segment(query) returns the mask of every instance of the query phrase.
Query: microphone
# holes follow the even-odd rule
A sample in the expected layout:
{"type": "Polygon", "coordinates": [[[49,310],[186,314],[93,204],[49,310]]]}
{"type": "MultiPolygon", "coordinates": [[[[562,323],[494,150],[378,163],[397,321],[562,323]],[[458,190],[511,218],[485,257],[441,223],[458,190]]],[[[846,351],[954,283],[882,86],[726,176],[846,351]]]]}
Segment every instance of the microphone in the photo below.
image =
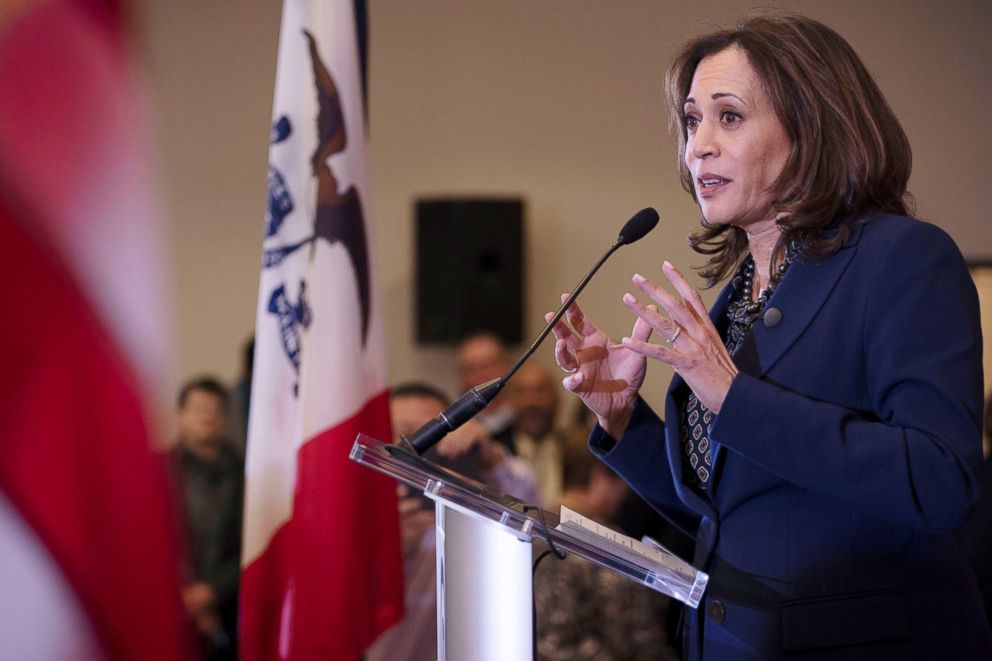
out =
{"type": "Polygon", "coordinates": [[[637,212],[625,223],[616,240],[609,249],[583,278],[528,349],[503,376],[470,389],[433,419],[416,431],[408,438],[402,437],[401,442],[421,455],[441,440],[445,435],[459,427],[485,408],[498,394],[513,375],[534,352],[592,277],[612,254],[622,246],[628,245],[641,239],[657,225],[660,217],[655,209],[648,207],[637,212]]]}
{"type": "MultiPolygon", "coordinates": [[[[616,247],[633,243],[641,239],[655,227],[659,221],[659,215],[655,209],[649,207],[639,211],[627,221],[618,236],[616,247]]],[[[599,264],[593,269],[593,273],[598,268],[599,264]]],[[[612,247],[610,252],[607,256],[615,249],[612,247]]]]}

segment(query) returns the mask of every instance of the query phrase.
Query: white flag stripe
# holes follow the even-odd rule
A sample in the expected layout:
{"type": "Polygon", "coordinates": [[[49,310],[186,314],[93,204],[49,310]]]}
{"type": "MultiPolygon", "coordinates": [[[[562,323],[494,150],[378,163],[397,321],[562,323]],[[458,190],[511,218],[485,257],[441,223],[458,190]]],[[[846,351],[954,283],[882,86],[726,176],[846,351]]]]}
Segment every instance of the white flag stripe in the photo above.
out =
{"type": "MultiPolygon", "coordinates": [[[[372,395],[386,388],[381,319],[377,300],[373,293],[367,338],[363,347],[360,298],[353,264],[342,243],[316,240],[288,255],[279,266],[262,269],[256,327],[256,353],[249,434],[245,530],[243,564],[247,565],[264,550],[273,533],[291,517],[298,450],[305,441],[355,415],[372,395]],[[306,282],[304,296],[313,312],[309,327],[299,331],[301,361],[299,375],[284,350],[279,319],[269,311],[269,294],[282,284],[289,302],[297,305],[301,300],[301,282],[306,282]],[[296,397],[292,396],[294,384],[299,384],[296,397]]],[[[287,140],[271,146],[269,162],[282,176],[294,205],[277,232],[264,241],[267,250],[302,242],[312,237],[317,190],[311,160],[317,140],[318,105],[314,82],[314,69],[304,29],[314,34],[320,57],[330,72],[340,95],[347,139],[347,149],[327,159],[341,193],[354,186],[367,220],[370,208],[361,104],[345,101],[362,97],[351,1],[309,3],[292,0],[285,4],[280,38],[272,123],[286,116],[291,133],[287,140]]],[[[369,254],[370,292],[376,290],[374,260],[369,254]]]]}

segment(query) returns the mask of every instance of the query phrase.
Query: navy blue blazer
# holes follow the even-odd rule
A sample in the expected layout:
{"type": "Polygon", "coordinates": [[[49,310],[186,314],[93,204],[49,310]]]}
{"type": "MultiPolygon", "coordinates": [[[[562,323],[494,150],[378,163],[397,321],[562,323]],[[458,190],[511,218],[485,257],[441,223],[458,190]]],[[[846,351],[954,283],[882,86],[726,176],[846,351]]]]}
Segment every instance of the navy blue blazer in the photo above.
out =
{"type": "MultiPolygon", "coordinates": [[[[931,224],[886,214],[858,228],[842,250],[824,259],[801,259],[793,264],[767,304],[781,312],[779,323],[758,323],[733,358],[740,370],[710,431],[715,471],[708,499],[683,484],[677,408],[689,389],[676,375],[663,403],[667,425],[641,399],[625,434],[615,443],[598,427],[589,445],[643,497],[670,520],[697,538],[694,565],[710,573],[710,583],[699,609],[687,611],[684,630],[688,659],[864,658],[869,659],[992,659],[992,642],[973,575],[948,533],[961,525],[978,494],[983,390],[980,322],[976,290],[962,256],[948,235],[931,224]]],[[[724,331],[729,287],[724,289],[710,312],[716,326],[724,331]]]]}

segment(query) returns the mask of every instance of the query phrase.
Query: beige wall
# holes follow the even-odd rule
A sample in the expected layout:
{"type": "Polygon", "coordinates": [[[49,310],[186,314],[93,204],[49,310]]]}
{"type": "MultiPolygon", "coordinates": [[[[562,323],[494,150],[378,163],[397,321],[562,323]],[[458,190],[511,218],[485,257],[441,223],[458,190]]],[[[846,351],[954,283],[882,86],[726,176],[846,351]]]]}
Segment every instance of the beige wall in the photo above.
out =
{"type": "MultiPolygon", "coordinates": [[[[691,5],[679,2],[388,1],[370,0],[370,93],[374,242],[386,312],[391,380],[428,376],[454,391],[452,351],[417,347],[413,340],[412,201],[423,194],[518,194],[528,201],[528,331],[538,332],[542,316],[608,245],[621,223],[635,210],[651,204],[662,213],[662,225],[645,241],[615,256],[582,297],[588,313],[615,336],[626,333],[631,320],[619,301],[634,270],[656,277],[663,258],[686,270],[697,261],[685,246],[685,236],[698,220],[698,213],[675,179],[673,147],[666,133],[660,83],[667,59],[682,40],[714,23],[727,24],[754,5],[730,0],[691,5]]],[[[254,323],[279,3],[274,0],[144,1],[148,74],[157,105],[163,188],[173,238],[178,289],[181,375],[210,370],[230,379],[236,376],[240,343],[254,323]]],[[[825,21],[846,37],[867,63],[907,130],[916,154],[911,190],[918,196],[920,215],[945,227],[969,257],[992,257],[992,233],[985,228],[992,197],[989,175],[992,48],[992,4],[982,0],[935,2],[841,0],[775,3],[825,21]]],[[[671,373],[656,365],[649,376],[649,388],[661,389],[671,373]]],[[[538,359],[551,365],[548,349],[538,359]]]]}

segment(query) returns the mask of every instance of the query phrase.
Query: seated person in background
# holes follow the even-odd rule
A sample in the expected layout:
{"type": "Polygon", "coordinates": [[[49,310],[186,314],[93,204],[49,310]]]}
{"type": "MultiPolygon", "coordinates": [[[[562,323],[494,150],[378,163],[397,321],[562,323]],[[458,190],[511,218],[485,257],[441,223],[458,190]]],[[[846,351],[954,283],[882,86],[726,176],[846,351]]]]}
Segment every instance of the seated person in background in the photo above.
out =
{"type": "Polygon", "coordinates": [[[528,363],[521,367],[510,383],[511,404],[516,420],[513,442],[517,456],[527,462],[535,473],[541,498],[546,508],[555,509],[560,501],[562,486],[562,455],[565,442],[565,434],[555,426],[559,407],[559,395],[560,385],[545,368],[536,363],[528,363]]]}
{"type": "MultiPolygon", "coordinates": [[[[678,655],[670,645],[663,625],[669,601],[666,596],[575,556],[559,560],[552,555],[546,558],[537,569],[534,580],[538,658],[546,660],[594,659],[600,661],[677,659],[678,655]]],[[[627,495],[628,488],[623,480],[594,458],[583,443],[569,443],[564,453],[564,486],[562,505],[610,527],[617,528],[614,518],[627,495]]]]}
{"type": "MultiPolygon", "coordinates": [[[[457,350],[457,359],[460,390],[464,392],[474,387],[503,376],[511,364],[504,341],[497,334],[487,331],[478,331],[468,335],[461,341],[457,350]]],[[[509,448],[511,452],[517,452],[513,444],[515,416],[508,392],[504,389],[475,419],[484,426],[492,438],[509,448]]]]}
{"type": "Polygon", "coordinates": [[[185,528],[186,553],[185,582],[182,596],[184,605],[201,637],[208,659],[237,659],[236,640],[237,599],[239,583],[243,494],[243,462],[225,435],[229,402],[227,392],[217,379],[204,377],[189,381],[181,390],[178,399],[179,441],[169,455],[181,503],[181,511],[185,528]]]}
{"type": "MultiPolygon", "coordinates": [[[[404,618],[381,636],[366,653],[366,661],[431,661],[437,658],[436,613],[436,575],[434,515],[433,505],[401,484],[398,489],[404,566],[406,610],[404,618]]],[[[504,446],[493,442],[484,428],[477,422],[469,421],[435,446],[439,463],[445,464],[474,452],[478,454],[480,473],[468,476],[525,502],[536,503],[538,499],[536,484],[530,469],[520,460],[510,455],[504,446]]],[[[424,383],[405,383],[391,389],[390,409],[395,440],[411,434],[440,413],[449,403],[447,396],[437,388],[424,383]]]]}

